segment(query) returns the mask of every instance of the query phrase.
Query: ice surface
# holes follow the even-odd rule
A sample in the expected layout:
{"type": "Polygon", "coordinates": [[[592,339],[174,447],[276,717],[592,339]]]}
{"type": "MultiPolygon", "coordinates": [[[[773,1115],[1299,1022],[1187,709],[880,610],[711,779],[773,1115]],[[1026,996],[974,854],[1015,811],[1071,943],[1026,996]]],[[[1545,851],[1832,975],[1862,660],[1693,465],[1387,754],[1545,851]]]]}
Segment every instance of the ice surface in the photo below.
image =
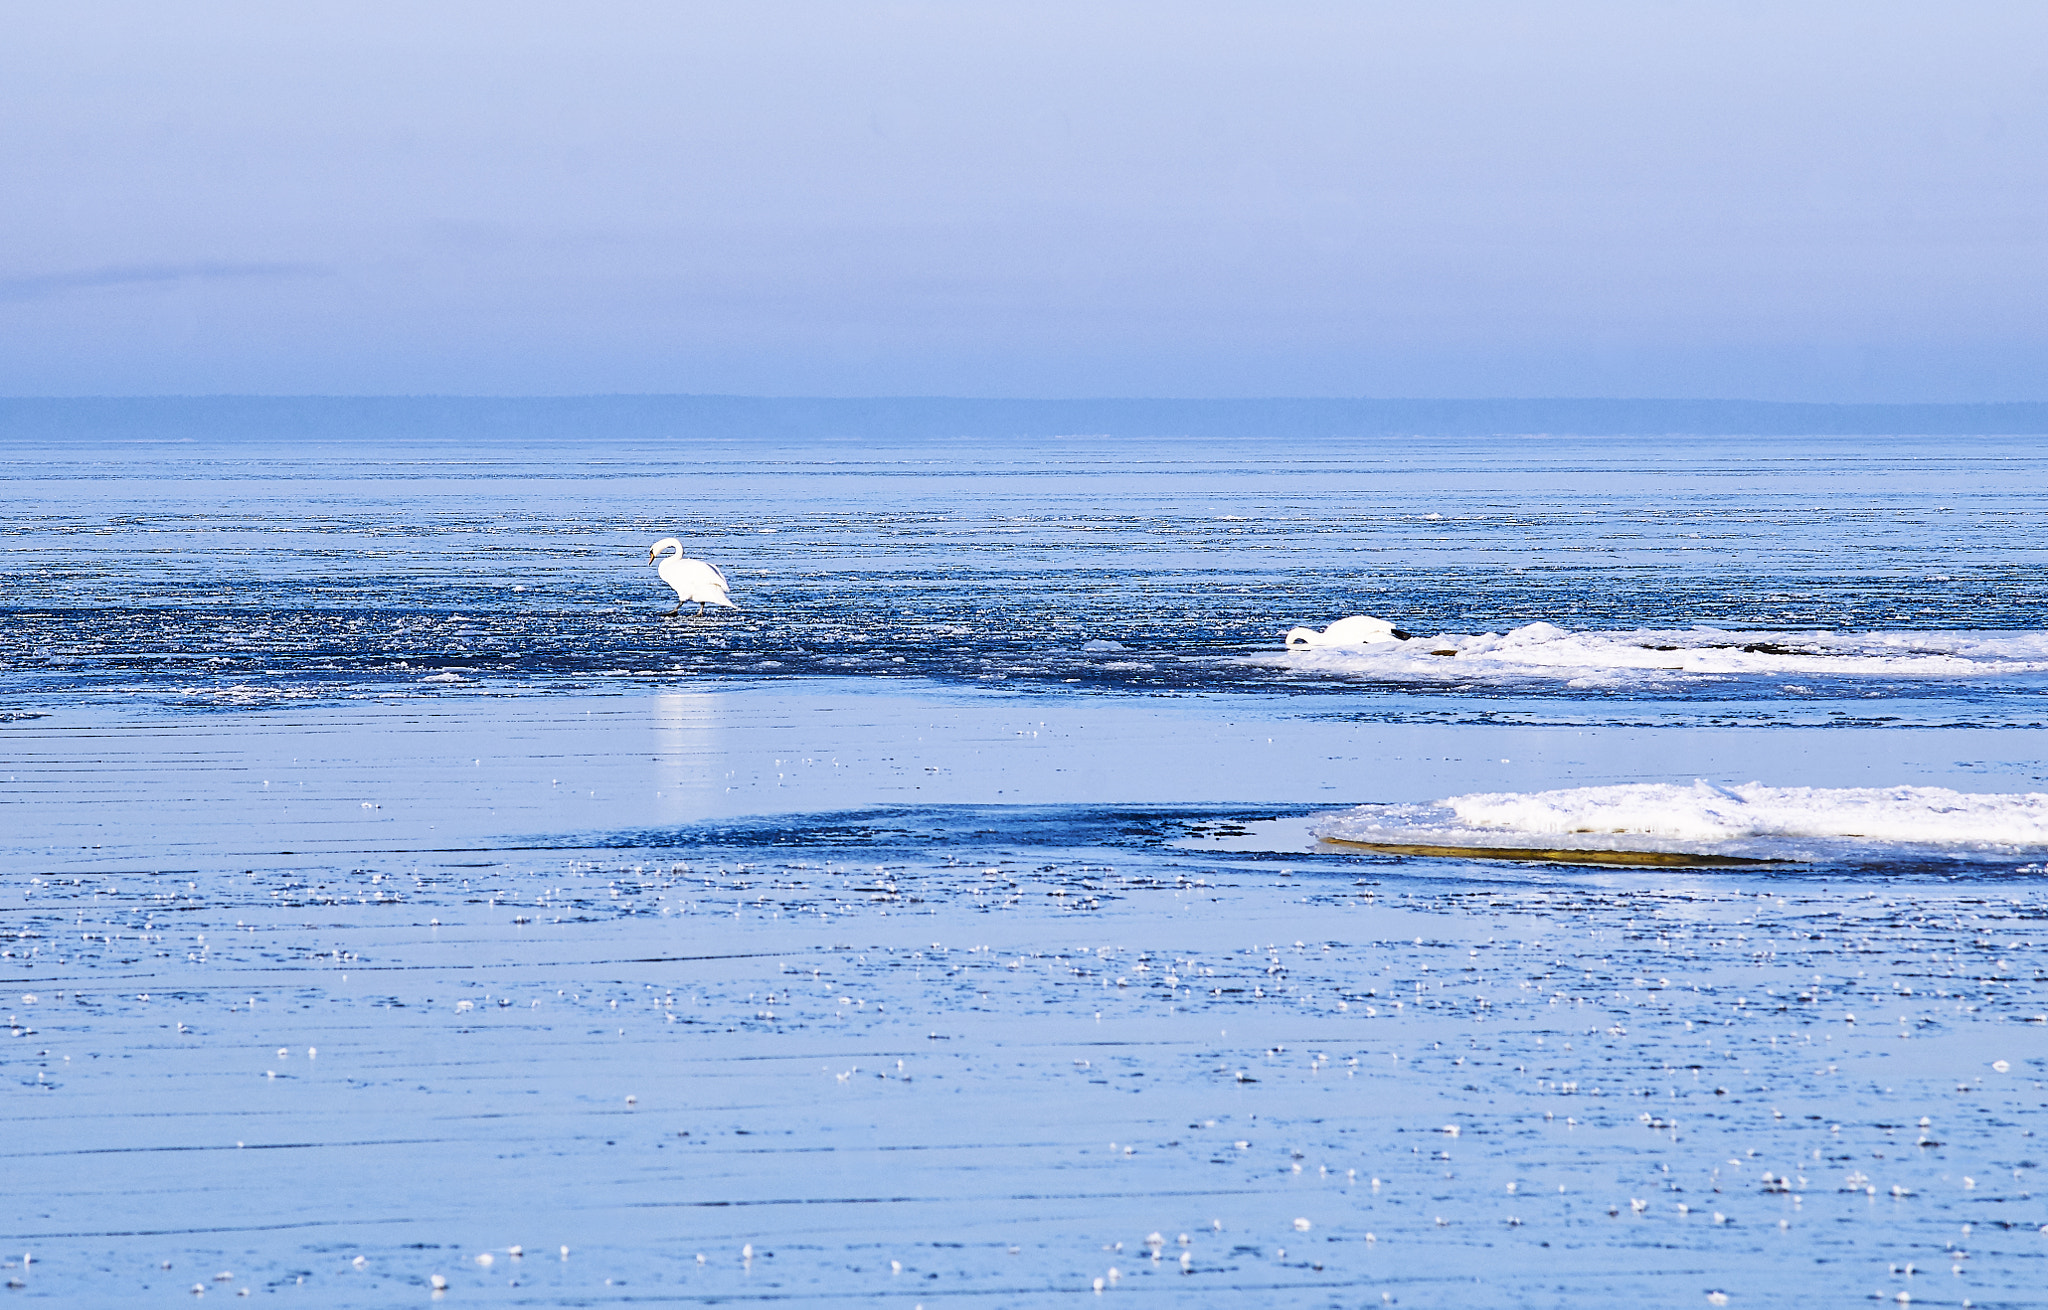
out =
{"type": "Polygon", "coordinates": [[[1925,786],[1839,788],[1769,786],[1755,782],[1726,786],[1696,780],[1693,784],[1641,783],[1520,793],[1502,792],[1458,795],[1430,804],[1370,804],[1319,820],[1314,829],[1322,837],[1387,844],[1507,846],[1678,851],[1788,859],[1864,859],[1974,856],[2002,863],[2029,852],[2048,853],[2048,793],[1982,794],[1925,786]]]}
{"type": "Polygon", "coordinates": [[[1320,630],[1302,626],[1290,629],[1285,635],[1285,644],[1290,649],[1357,647],[1406,639],[1407,635],[1382,619],[1359,615],[1335,620],[1320,630]]]}
{"type": "Polygon", "coordinates": [[[582,835],[750,816],[941,804],[1303,804],[1326,810],[1367,800],[1412,804],[1476,790],[1522,793],[1645,782],[1690,786],[1694,778],[1763,779],[1773,786],[1878,787],[1911,777],[1966,791],[2023,792],[2048,787],[2048,764],[2039,735],[1865,723],[1757,726],[1360,720],[1309,712],[1293,699],[1222,694],[1194,699],[1102,695],[1056,698],[927,682],[816,678],[766,683],[696,681],[688,690],[628,695],[451,695],[287,704],[195,713],[140,703],[85,703],[0,725],[0,875],[200,864],[262,854],[574,842],[582,835]]]}
{"type": "Polygon", "coordinates": [[[1572,631],[1540,621],[1500,633],[1426,637],[1404,642],[1335,648],[1289,645],[1288,650],[1245,657],[1252,664],[1306,674],[1368,682],[1507,685],[1554,683],[1577,689],[1659,688],[1717,680],[1795,676],[1834,683],[2023,678],[2038,684],[2048,672],[2048,632],[1884,631],[1857,633],[1800,630],[1735,632],[1707,627],[1621,631],[1572,631]]]}
{"type": "Polygon", "coordinates": [[[1856,788],[1768,787],[1756,782],[1725,787],[1698,781],[1688,788],[1656,784],[1562,790],[1529,795],[1487,794],[1453,797],[1444,803],[1460,820],[1477,826],[1543,834],[1597,832],[1634,833],[1714,841],[1740,837],[1837,837],[1908,843],[2029,846],[2048,844],[2048,794],[1968,794],[1937,787],[1856,788]]]}
{"type": "Polygon", "coordinates": [[[2043,1160],[2048,905],[2037,855],[1794,835],[1729,838],[1808,850],[1809,864],[1649,874],[1336,851],[1309,838],[1310,816],[1349,804],[1755,779],[1773,789],[1943,788],[1960,808],[2048,789],[2040,627],[2048,460],[2036,440],[1249,442],[614,442],[550,448],[466,430],[436,438],[22,444],[8,470],[0,638],[0,1104],[13,1131],[0,1150],[0,1276],[25,1303],[128,1306],[204,1293],[317,1306],[730,1303],[1060,1306],[1095,1294],[1216,1305],[1785,1306],[1892,1301],[2048,1305],[2043,1160]],[[1360,678],[1247,655],[1298,618],[1364,612],[1425,634],[1560,626],[1360,678]],[[681,528],[746,591],[744,614],[669,621],[645,542],[681,528]]]}
{"type": "Polygon", "coordinates": [[[1103,1278],[1121,1293],[1263,1305],[1686,1305],[1731,1287],[1751,1306],[1803,1306],[1874,1294],[2038,1307],[2048,1210],[2041,1173],[2043,903],[2036,882],[1920,879],[1865,890],[1809,875],[1555,875],[1364,855],[1224,856],[1174,848],[1176,835],[1274,811],[940,805],[593,835],[582,845],[349,846],[20,879],[7,888],[7,1197],[0,1221],[28,1299],[97,1305],[247,1286],[269,1301],[320,1307],[418,1304],[438,1276],[467,1304],[729,1302],[1065,1304],[1103,1278]]]}

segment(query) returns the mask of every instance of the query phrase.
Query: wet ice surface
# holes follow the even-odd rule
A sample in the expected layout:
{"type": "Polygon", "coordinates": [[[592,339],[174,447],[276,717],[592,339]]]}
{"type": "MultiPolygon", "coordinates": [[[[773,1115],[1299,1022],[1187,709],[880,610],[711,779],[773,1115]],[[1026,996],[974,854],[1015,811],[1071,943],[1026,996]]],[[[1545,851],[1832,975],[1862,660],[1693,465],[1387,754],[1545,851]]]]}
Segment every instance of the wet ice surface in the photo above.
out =
{"type": "Polygon", "coordinates": [[[73,1302],[179,1289],[232,1270],[235,1284],[323,1305],[407,1302],[438,1272],[463,1296],[495,1302],[768,1299],[1040,1301],[1092,1287],[1298,1304],[1686,1304],[1721,1289],[1749,1304],[1799,1304],[1910,1290],[1921,1301],[2040,1305],[2048,1267],[2048,1201],[2040,1187],[2042,903],[2031,881],[1698,878],[1678,886],[1614,877],[1513,875],[1348,856],[1216,857],[1160,850],[1186,815],[1067,809],[901,812],[676,832],[651,849],[379,855],[353,866],[37,877],[10,908],[36,963],[12,969],[10,1059],[9,1237],[38,1256],[25,1289],[73,1302]]]}
{"type": "MultiPolygon", "coordinates": [[[[1776,874],[1517,869],[1317,851],[1308,804],[1199,804],[1255,738],[1303,764],[1266,780],[1274,797],[1334,772],[1377,794],[1432,794],[1517,740],[1535,774],[1652,776],[1669,730],[1330,725],[1223,699],[1209,711],[1097,699],[1048,718],[1039,699],[936,689],[912,699],[847,683],[803,693],[734,686],[717,695],[456,702],[230,715],[64,714],[11,725],[7,933],[8,1246],[33,1253],[21,1293],[69,1303],[243,1287],[321,1305],[413,1303],[440,1274],[454,1296],[513,1305],[738,1300],[1034,1304],[1108,1289],[1233,1302],[1426,1305],[1808,1303],[1908,1292],[1923,1303],[2041,1304],[2048,1206],[2036,1179],[2047,1042],[2039,869],[1835,865],[1776,874]],[[712,757],[729,763],[738,792],[672,792],[712,757]],[[740,818],[794,785],[809,813],[740,818]],[[1080,804],[1063,788],[1156,798],[1149,804],[1080,804]],[[116,803],[161,816],[153,832],[107,818],[116,803]],[[1003,789],[1051,803],[971,804],[962,794],[1003,789]],[[879,738],[903,760],[833,753],[879,738]],[[778,754],[801,735],[823,755],[778,754]]],[[[1852,782],[1953,757],[1953,732],[1774,729],[1805,775],[1852,782]]],[[[1699,732],[1664,771],[1742,765],[1758,734],[1699,732]]],[[[2039,764],[2020,757],[1977,774],[1995,789],[2039,764]]]]}
{"type": "Polygon", "coordinates": [[[1923,677],[1884,647],[2025,664],[2040,641],[2043,459],[2029,442],[1571,442],[1261,451],[1174,444],[868,452],[414,447],[34,450],[11,471],[0,670],[0,963],[8,1140],[0,1241],[17,1296],[72,1306],[238,1294],[324,1305],[448,1304],[801,1303],[1039,1305],[1101,1295],[1231,1305],[1773,1305],[2048,1302],[2048,1199],[2039,1192],[2048,1016],[2042,865],[1844,853],[1794,869],[1639,873],[1412,859],[1317,847],[1313,817],[1350,806],[1624,784],[2048,791],[2038,673],[1923,677]],[[1656,667],[1648,678],[1474,677],[1290,666],[1279,633],[1359,612],[1471,638],[1542,622],[1656,667]],[[664,623],[646,544],[674,530],[733,575],[743,614],[664,623]],[[1671,678],[1641,644],[1712,647],[1712,676],[1671,678]]]}

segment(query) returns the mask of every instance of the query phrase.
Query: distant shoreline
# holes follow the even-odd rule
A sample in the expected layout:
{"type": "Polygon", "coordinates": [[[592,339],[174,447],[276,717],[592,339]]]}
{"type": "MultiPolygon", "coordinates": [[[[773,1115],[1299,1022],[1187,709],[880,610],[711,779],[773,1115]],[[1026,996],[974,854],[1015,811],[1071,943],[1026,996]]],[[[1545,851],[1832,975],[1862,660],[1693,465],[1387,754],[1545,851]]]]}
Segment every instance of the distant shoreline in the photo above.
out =
{"type": "Polygon", "coordinates": [[[389,436],[449,437],[472,433],[551,440],[682,436],[852,440],[874,437],[922,440],[1056,437],[1334,440],[1395,437],[1572,436],[1975,436],[2048,434],[2048,401],[1977,403],[1833,403],[1664,399],[986,399],[937,397],[820,398],[624,394],[581,396],[197,396],[0,398],[0,439],[246,437],[349,438],[371,430],[389,436]]]}

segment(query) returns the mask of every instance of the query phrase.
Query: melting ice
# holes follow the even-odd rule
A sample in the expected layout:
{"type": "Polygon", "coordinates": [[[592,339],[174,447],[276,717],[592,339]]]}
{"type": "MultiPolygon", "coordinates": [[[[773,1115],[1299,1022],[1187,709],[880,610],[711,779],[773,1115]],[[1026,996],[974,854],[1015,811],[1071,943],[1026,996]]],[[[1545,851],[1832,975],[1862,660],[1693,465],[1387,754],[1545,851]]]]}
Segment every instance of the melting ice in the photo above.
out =
{"type": "Polygon", "coordinates": [[[1326,677],[1395,683],[1561,683],[1574,688],[1647,687],[1743,677],[1794,675],[1826,679],[1911,680],[2037,677],[2048,673],[2048,632],[1892,631],[1845,633],[1826,631],[1738,632],[1703,626],[1679,630],[1573,631],[1539,621],[1503,633],[1453,634],[1351,647],[1297,647],[1245,657],[1248,663],[1326,677]]]}
{"type": "Polygon", "coordinates": [[[1371,804],[1325,818],[1313,827],[1319,837],[1365,842],[1510,846],[1533,838],[1603,849],[1687,850],[1796,859],[1926,855],[2001,859],[2048,848],[2048,793],[1976,794],[1929,786],[1831,788],[1767,786],[1757,781],[1730,787],[1698,781],[1688,785],[1646,783],[1572,788],[1527,793],[1499,792],[1454,796],[1432,804],[1371,804]]]}

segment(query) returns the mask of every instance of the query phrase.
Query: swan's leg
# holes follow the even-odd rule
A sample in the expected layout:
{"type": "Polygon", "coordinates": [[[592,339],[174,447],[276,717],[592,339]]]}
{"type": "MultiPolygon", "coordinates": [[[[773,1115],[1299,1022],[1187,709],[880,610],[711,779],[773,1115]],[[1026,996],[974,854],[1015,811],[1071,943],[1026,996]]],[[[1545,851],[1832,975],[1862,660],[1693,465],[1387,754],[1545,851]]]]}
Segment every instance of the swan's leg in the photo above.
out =
{"type": "Polygon", "coordinates": [[[679,614],[682,606],[681,600],[679,600],[674,608],[664,613],[664,617],[671,617],[679,614]]]}

